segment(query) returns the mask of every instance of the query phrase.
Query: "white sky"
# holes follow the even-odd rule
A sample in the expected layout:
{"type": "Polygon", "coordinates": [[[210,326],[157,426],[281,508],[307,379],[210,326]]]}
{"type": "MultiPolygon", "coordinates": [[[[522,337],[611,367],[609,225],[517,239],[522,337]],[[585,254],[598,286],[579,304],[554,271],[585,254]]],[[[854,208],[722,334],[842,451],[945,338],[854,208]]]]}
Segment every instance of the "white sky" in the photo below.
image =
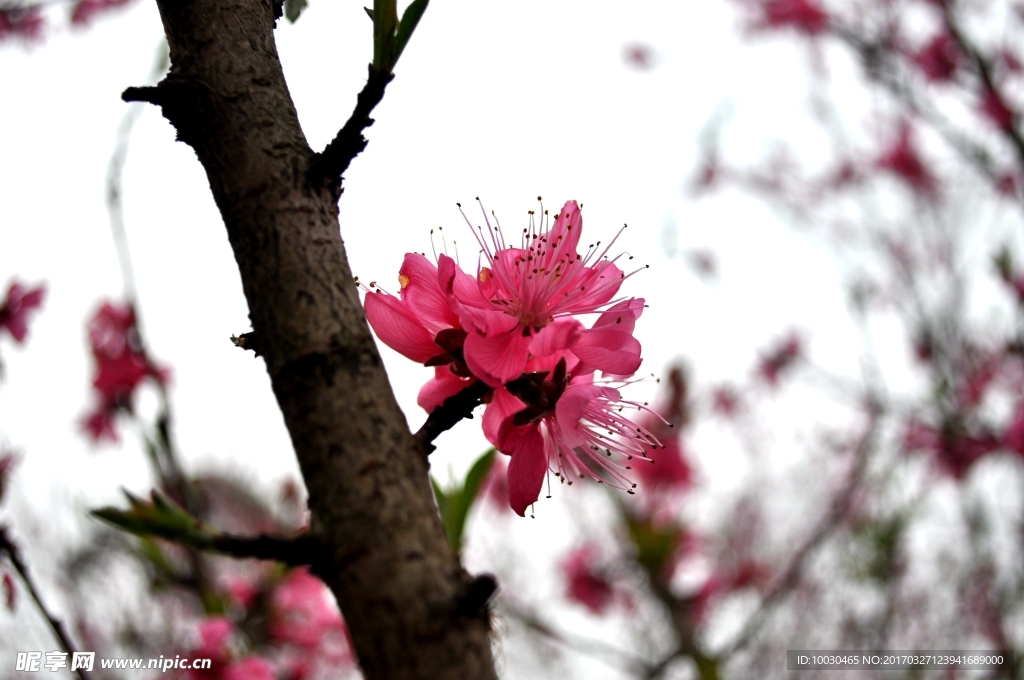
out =
{"type": "MultiPolygon", "coordinates": [[[[444,225],[446,237],[458,241],[463,262],[475,261],[475,248],[454,203],[461,201],[471,216],[478,195],[512,233],[521,228],[538,194],[553,211],[569,198],[583,202],[585,240],[607,239],[628,222],[621,246],[651,268],[626,282],[625,294],[647,297],[650,304],[635,333],[644,347],[645,371],[656,372],[680,354],[690,359],[700,381],[746,376],[759,348],[791,326],[806,328],[817,359],[856,371],[856,352],[833,263],[821,248],[785,229],[761,204],[735,196],[693,204],[684,195],[685,180],[695,165],[698,130],[726,100],[738,111],[731,146],[749,159],[762,153],[765,134],[792,136],[806,81],[799,51],[780,45],[751,49],[740,44],[737,17],[729,3],[668,0],[626,3],[434,1],[408,47],[368,136],[371,144],[349,169],[341,204],[342,231],[355,274],[393,289],[404,252],[430,250],[429,229],[444,225]],[[709,247],[720,261],[719,281],[703,283],[663,248],[668,239],[677,252],[709,247]],[[656,69],[642,73],[623,63],[625,44],[648,43],[655,51],[656,69]]],[[[19,518],[28,506],[63,532],[76,525],[75,511],[117,501],[120,486],[142,493],[150,487],[146,466],[129,430],[123,447],[91,448],[76,425],[90,400],[83,324],[101,298],[117,298],[122,288],[104,203],[104,178],[118,123],[126,108],[119,96],[124,87],[143,83],[159,44],[161,27],[153,2],[144,2],[81,33],[52,34],[43,46],[0,46],[0,154],[0,285],[15,277],[49,286],[45,309],[34,321],[26,350],[0,344],[7,373],[0,390],[0,430],[24,456],[9,505],[19,518]]],[[[250,330],[234,260],[200,165],[156,108],[143,112],[131,143],[124,181],[125,212],[146,333],[157,358],[171,365],[178,442],[193,470],[230,465],[268,486],[297,471],[294,458],[261,361],[231,346],[228,336],[250,330]]],[[[371,54],[371,26],[359,3],[316,0],[295,26],[282,22],[277,35],[288,82],[308,139],[319,150],[350,114],[371,54]]],[[[461,471],[486,445],[475,421],[442,436],[432,464],[437,475],[461,471]]],[[[384,349],[393,384],[414,428],[423,420],[414,396],[430,372],[384,349]]],[[[559,500],[539,503],[536,521],[518,529],[528,541],[546,536],[541,520],[559,500]]],[[[711,477],[729,464],[705,456],[700,464],[711,477]]],[[[45,574],[45,555],[29,547],[29,555],[45,574]]],[[[634,398],[650,397],[650,385],[636,388],[634,398]]],[[[29,536],[30,527],[15,525],[17,535],[29,536]]]]}

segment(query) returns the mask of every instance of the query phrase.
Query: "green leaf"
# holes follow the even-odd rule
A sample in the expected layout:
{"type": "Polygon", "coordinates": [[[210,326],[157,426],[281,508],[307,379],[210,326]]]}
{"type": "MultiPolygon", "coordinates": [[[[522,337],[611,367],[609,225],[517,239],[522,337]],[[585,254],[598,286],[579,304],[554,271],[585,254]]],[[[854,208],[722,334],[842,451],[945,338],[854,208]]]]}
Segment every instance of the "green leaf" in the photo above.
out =
{"type": "Polygon", "coordinates": [[[483,481],[493,465],[495,450],[493,446],[475,462],[467,474],[464,484],[460,487],[446,493],[432,476],[431,480],[435,497],[449,543],[457,555],[461,550],[461,544],[467,518],[483,481]]]}
{"type": "Polygon", "coordinates": [[[295,23],[303,11],[307,8],[308,4],[307,0],[285,0],[284,5],[284,12],[286,17],[290,23],[295,23]]]}
{"type": "Polygon", "coordinates": [[[130,533],[144,537],[158,537],[178,543],[199,547],[209,546],[219,534],[216,530],[201,522],[160,492],[154,490],[151,494],[152,502],[148,503],[125,491],[130,506],[129,510],[107,507],[91,511],[92,515],[130,533]]]}
{"type": "Polygon", "coordinates": [[[396,64],[424,13],[429,3],[429,0],[414,0],[406,9],[399,24],[395,44],[394,62],[392,67],[396,64]]]}

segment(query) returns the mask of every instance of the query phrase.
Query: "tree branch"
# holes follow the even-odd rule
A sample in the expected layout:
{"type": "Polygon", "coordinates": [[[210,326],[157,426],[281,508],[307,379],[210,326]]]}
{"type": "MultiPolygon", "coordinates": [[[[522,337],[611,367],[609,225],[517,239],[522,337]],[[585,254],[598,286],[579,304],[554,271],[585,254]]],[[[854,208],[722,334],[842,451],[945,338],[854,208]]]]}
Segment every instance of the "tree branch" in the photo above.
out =
{"type": "Polygon", "coordinates": [[[450,429],[463,419],[471,419],[475,408],[483,403],[482,400],[491,388],[481,381],[477,380],[454,395],[448,398],[431,412],[425,422],[413,436],[422,448],[425,456],[433,452],[436,447],[431,443],[442,433],[450,429]]]}
{"type": "MultiPolygon", "coordinates": [[[[0,524],[0,554],[6,554],[11,564],[25,586],[37,607],[48,623],[63,650],[73,656],[77,651],[65,629],[62,621],[52,614],[45,605],[22,557],[20,551],[10,538],[8,534],[9,528],[0,524]]],[[[79,680],[89,680],[90,674],[82,667],[76,669],[79,680]]]]}
{"type": "Polygon", "coordinates": [[[878,435],[880,413],[872,406],[871,419],[866,432],[860,440],[856,449],[854,466],[845,485],[833,502],[831,510],[822,520],[815,531],[805,541],[792,557],[787,567],[771,589],[765,596],[757,609],[746,622],[740,632],[719,656],[724,659],[729,658],[748,643],[763,625],[772,609],[798,584],[807,560],[824,542],[846,517],[856,492],[860,487],[878,435]]]}
{"type": "Polygon", "coordinates": [[[316,186],[327,180],[340,195],[342,176],[354,158],[366,148],[368,141],[362,133],[375,122],[370,116],[373,110],[382,100],[387,86],[394,79],[394,74],[375,69],[371,63],[368,67],[368,78],[364,87],[357,96],[356,106],[348,120],[335,137],[315,159],[310,169],[310,183],[316,186]]]}
{"type": "Polygon", "coordinates": [[[124,98],[155,102],[202,163],[235,256],[255,333],[309,493],[312,535],[323,545],[324,561],[318,572],[333,592],[351,631],[355,651],[366,680],[495,679],[486,606],[468,616],[461,605],[472,579],[460,566],[446,538],[432,494],[422,447],[409,431],[368,328],[341,238],[337,203],[340,175],[366,144],[362,134],[391,77],[372,72],[350,120],[322,155],[310,150],[286,85],[274,39],[274,3],[245,0],[157,0],[170,49],[171,72],[155,89],[129,88],[124,98]]]}

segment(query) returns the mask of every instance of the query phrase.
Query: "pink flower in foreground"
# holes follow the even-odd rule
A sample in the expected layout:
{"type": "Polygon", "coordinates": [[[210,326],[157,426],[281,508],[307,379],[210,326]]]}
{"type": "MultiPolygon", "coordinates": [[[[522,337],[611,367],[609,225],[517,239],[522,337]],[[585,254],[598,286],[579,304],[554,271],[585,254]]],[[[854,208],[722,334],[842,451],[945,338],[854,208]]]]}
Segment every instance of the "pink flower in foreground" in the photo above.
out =
{"type": "Polygon", "coordinates": [[[932,193],[936,187],[936,181],[934,177],[924,164],[913,142],[913,128],[909,123],[903,122],[900,126],[897,136],[876,162],[878,167],[892,172],[916,190],[925,193],[932,193]]]}
{"type": "Polygon", "coordinates": [[[567,361],[563,356],[551,370],[540,370],[527,374],[496,391],[484,415],[483,427],[486,436],[501,452],[512,456],[508,467],[507,482],[510,507],[521,516],[536,501],[549,471],[554,467],[554,474],[570,485],[574,477],[589,477],[631,493],[636,485],[625,475],[634,456],[647,460],[649,451],[662,446],[652,434],[623,415],[623,407],[646,410],[641,404],[622,400],[618,389],[592,382],[592,374],[575,375],[567,371],[567,361]],[[616,460],[616,456],[626,458],[626,464],[616,460]]]}
{"type": "Polygon", "coordinates": [[[593,614],[598,615],[605,613],[615,600],[617,593],[615,588],[598,563],[599,551],[593,544],[585,544],[576,548],[563,560],[561,567],[566,584],[566,595],[568,599],[584,606],[593,614]]]}
{"type": "Polygon", "coordinates": [[[397,297],[379,290],[367,292],[364,304],[367,320],[382,342],[413,361],[435,367],[435,377],[424,385],[418,397],[418,403],[426,412],[431,412],[447,398],[458,393],[474,381],[473,375],[466,366],[463,354],[463,345],[466,335],[439,282],[438,268],[419,253],[407,253],[399,274],[400,293],[397,297]]]}
{"type": "Polygon", "coordinates": [[[591,245],[584,256],[577,252],[582,230],[582,217],[576,201],[568,201],[551,225],[545,213],[538,226],[532,216],[518,246],[508,246],[500,227],[492,226],[485,213],[487,229],[478,228],[475,233],[487,266],[481,265],[475,278],[461,271],[450,257],[439,257],[439,281],[467,334],[463,350],[466,363],[473,375],[495,388],[520,376],[531,357],[551,356],[568,349],[582,362],[581,370],[598,370],[617,375],[632,375],[641,364],[640,348],[631,331],[643,308],[643,299],[613,300],[626,275],[614,263],[621,257],[606,258],[613,241],[602,250],[599,242],[591,245]],[[586,329],[575,316],[604,312],[592,328],[586,329]]]}
{"type": "Polygon", "coordinates": [[[41,307],[45,292],[45,287],[41,285],[29,290],[19,282],[15,281],[10,284],[4,301],[0,308],[0,330],[6,329],[17,343],[23,343],[27,335],[28,327],[28,321],[30,314],[41,307]]]}
{"type": "Polygon", "coordinates": [[[465,334],[460,332],[459,318],[451,309],[446,295],[438,283],[438,268],[418,253],[407,253],[399,273],[400,293],[397,297],[381,291],[371,292],[365,296],[364,305],[367,319],[382,342],[413,361],[430,365],[452,362],[454,350],[460,348],[465,334]]]}
{"type": "Polygon", "coordinates": [[[781,28],[790,27],[809,35],[818,35],[827,29],[829,17],[815,0],[768,0],[760,6],[762,17],[758,23],[760,27],[781,28]]]}
{"type": "Polygon", "coordinates": [[[93,387],[98,398],[96,406],[84,419],[82,425],[94,441],[107,440],[116,441],[118,437],[113,425],[114,417],[119,410],[131,411],[134,392],[145,379],[150,378],[163,385],[169,378],[169,371],[154,364],[145,354],[137,329],[134,309],[129,305],[120,306],[105,302],[88,324],[89,343],[96,367],[93,382],[93,387]]]}

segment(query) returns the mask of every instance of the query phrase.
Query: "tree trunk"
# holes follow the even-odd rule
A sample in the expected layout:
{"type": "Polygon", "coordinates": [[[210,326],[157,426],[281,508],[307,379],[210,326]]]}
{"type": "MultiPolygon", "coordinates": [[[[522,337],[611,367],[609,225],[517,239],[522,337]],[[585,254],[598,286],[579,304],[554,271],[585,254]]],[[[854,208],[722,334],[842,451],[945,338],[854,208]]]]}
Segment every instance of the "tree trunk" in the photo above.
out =
{"type": "Polygon", "coordinates": [[[310,168],[318,158],[306,142],[285,82],[273,35],[281,4],[269,0],[157,0],[170,47],[171,73],[155,88],[130,89],[125,97],[157,103],[204,166],[237,260],[253,326],[308,489],[313,534],[326,545],[326,560],[316,569],[334,593],[349,626],[360,664],[367,679],[496,678],[491,656],[487,607],[473,594],[481,591],[464,571],[448,545],[432,498],[423,451],[408,431],[366,323],[340,235],[337,182],[311,180],[310,168]]]}

